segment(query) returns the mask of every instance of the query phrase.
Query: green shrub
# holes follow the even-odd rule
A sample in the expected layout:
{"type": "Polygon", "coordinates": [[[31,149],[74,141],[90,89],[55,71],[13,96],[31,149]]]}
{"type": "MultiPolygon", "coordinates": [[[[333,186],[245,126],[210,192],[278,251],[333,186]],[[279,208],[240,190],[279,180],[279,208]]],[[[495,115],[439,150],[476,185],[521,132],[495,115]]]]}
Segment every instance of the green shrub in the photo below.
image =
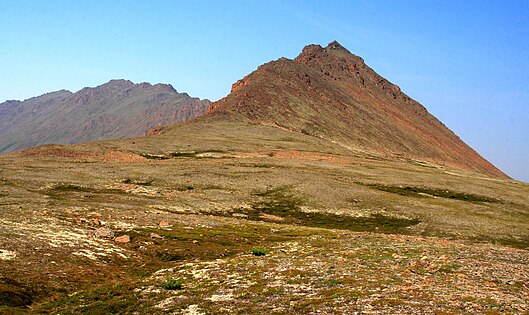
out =
{"type": "Polygon", "coordinates": [[[168,290],[181,290],[183,287],[183,283],[181,279],[169,278],[162,284],[162,288],[168,290]]]}
{"type": "Polygon", "coordinates": [[[265,248],[261,247],[255,247],[253,248],[252,249],[252,254],[256,256],[264,256],[266,255],[268,251],[265,248]]]}

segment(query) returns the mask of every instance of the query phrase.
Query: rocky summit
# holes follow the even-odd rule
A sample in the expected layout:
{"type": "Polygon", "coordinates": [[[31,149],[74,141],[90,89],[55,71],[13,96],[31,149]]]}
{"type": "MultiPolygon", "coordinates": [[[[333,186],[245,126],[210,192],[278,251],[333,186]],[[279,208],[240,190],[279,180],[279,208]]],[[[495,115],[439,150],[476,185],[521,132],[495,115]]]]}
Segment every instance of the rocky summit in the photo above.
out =
{"type": "Polygon", "coordinates": [[[351,53],[336,41],[323,48],[318,45],[309,45],[293,60],[282,58],[259,67],[256,71],[234,84],[230,95],[213,105],[211,112],[234,112],[239,113],[256,123],[271,125],[325,139],[359,152],[366,152],[390,158],[415,159],[453,166],[497,177],[508,178],[505,174],[483,158],[430,113],[420,104],[402,92],[400,88],[383,78],[365,64],[363,59],[351,53]]]}
{"type": "MultiPolygon", "coordinates": [[[[266,64],[233,85],[231,94],[213,104],[207,114],[180,124],[151,129],[148,136],[68,145],[45,145],[0,155],[0,313],[4,314],[526,314],[529,309],[529,184],[512,180],[472,150],[422,106],[379,75],[335,41],[324,48],[310,44],[293,60],[283,58],[266,64]]],[[[130,85],[132,92],[143,87],[123,82],[102,91],[85,90],[74,96],[64,91],[42,96],[50,102],[67,98],[85,102],[103,98],[130,85]]],[[[3,103],[3,109],[20,108],[18,102],[3,103]]],[[[168,86],[157,87],[167,93],[168,86]]]]}

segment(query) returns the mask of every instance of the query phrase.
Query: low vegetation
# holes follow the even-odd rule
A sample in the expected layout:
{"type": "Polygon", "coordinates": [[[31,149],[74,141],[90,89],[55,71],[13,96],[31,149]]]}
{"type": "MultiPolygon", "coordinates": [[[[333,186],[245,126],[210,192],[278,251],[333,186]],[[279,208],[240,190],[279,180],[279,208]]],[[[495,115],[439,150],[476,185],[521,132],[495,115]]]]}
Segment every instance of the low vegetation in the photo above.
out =
{"type": "Polygon", "coordinates": [[[169,278],[162,284],[162,288],[166,290],[179,290],[183,289],[183,282],[181,279],[169,278]]]}
{"type": "Polygon", "coordinates": [[[268,250],[262,247],[253,247],[251,251],[254,256],[265,256],[268,252],[268,250]]]}
{"type": "MultiPolygon", "coordinates": [[[[0,159],[1,178],[0,183],[0,314],[190,314],[194,313],[311,314],[317,311],[321,314],[365,312],[367,307],[377,313],[444,313],[523,314],[526,308],[528,254],[527,247],[528,189],[525,184],[449,175],[437,169],[352,156],[338,148],[320,147],[307,141],[265,141],[239,149],[229,146],[230,158],[204,158],[197,155],[223,156],[226,152],[209,152],[216,145],[193,134],[187,134],[185,141],[197,143],[197,148],[176,151],[190,153],[164,160],[136,159],[121,162],[93,159],[80,163],[42,157],[7,156],[0,159]],[[129,241],[123,243],[97,233],[100,228],[108,229],[115,235],[129,235],[129,241]],[[387,168],[393,169],[389,178],[387,168]]],[[[175,148],[186,148],[186,143],[172,138],[150,152],[174,152],[175,148]]],[[[141,140],[121,144],[137,151],[141,140]]]]}
{"type": "Polygon", "coordinates": [[[484,196],[466,193],[458,192],[453,191],[444,189],[437,189],[425,187],[399,186],[391,186],[376,184],[369,185],[370,186],[382,191],[389,192],[397,194],[404,196],[425,197],[431,196],[458,200],[472,202],[502,203],[500,199],[484,196]]]}

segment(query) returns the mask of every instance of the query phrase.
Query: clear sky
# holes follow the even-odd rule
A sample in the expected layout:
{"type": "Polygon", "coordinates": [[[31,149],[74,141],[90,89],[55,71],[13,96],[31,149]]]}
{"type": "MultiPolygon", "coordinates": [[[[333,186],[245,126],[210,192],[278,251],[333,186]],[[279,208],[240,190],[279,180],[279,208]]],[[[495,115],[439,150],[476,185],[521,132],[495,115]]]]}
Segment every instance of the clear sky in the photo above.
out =
{"type": "Polygon", "coordinates": [[[468,0],[440,1],[293,1],[281,0],[259,1],[170,1],[144,0],[110,1],[2,0],[0,4],[0,102],[9,99],[24,99],[60,89],[76,91],[85,86],[95,86],[120,77],[137,82],[170,83],[179,91],[198,97],[216,100],[228,94],[232,83],[246,75],[263,63],[281,57],[294,58],[306,44],[316,43],[323,46],[335,40],[365,60],[374,70],[401,87],[404,92],[421,103],[472,147],[512,177],[529,182],[529,1],[472,1],[468,0]]]}

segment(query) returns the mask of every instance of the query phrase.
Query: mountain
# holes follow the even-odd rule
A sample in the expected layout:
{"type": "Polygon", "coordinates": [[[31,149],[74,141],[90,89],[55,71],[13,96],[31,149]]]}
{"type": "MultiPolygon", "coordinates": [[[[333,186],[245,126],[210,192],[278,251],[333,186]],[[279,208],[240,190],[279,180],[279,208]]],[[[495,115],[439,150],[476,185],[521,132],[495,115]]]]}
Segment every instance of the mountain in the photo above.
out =
{"type": "MultiPolygon", "coordinates": [[[[309,46],[294,60],[281,59],[262,66],[234,86],[233,93],[216,103],[208,114],[178,124],[154,129],[147,136],[64,145],[43,145],[0,155],[0,314],[428,314],[527,314],[529,274],[529,185],[502,176],[417,103],[375,73],[335,42],[327,47],[309,46]]],[[[46,95],[47,102],[73,96],[65,91],[46,95]]],[[[3,108],[19,108],[19,102],[3,103],[3,108]]]]}
{"type": "Polygon", "coordinates": [[[113,80],[94,88],[85,88],[75,93],[64,90],[50,93],[23,101],[8,101],[0,104],[0,154],[37,145],[52,143],[77,143],[94,140],[109,139],[117,139],[143,135],[152,128],[158,126],[178,123],[195,117],[202,114],[209,108],[210,104],[209,100],[200,100],[183,93],[178,93],[171,85],[142,83],[137,84],[124,80],[113,80]]]}
{"type": "Polygon", "coordinates": [[[351,53],[335,41],[324,48],[318,45],[309,45],[293,60],[284,58],[262,65],[255,71],[233,85],[231,94],[212,105],[209,113],[236,113],[256,123],[275,126],[333,141],[355,151],[372,153],[380,156],[397,158],[414,159],[448,165],[497,177],[507,178],[507,176],[477,153],[430,113],[420,104],[402,92],[400,88],[382,77],[364,63],[363,59],[351,53]]]}

